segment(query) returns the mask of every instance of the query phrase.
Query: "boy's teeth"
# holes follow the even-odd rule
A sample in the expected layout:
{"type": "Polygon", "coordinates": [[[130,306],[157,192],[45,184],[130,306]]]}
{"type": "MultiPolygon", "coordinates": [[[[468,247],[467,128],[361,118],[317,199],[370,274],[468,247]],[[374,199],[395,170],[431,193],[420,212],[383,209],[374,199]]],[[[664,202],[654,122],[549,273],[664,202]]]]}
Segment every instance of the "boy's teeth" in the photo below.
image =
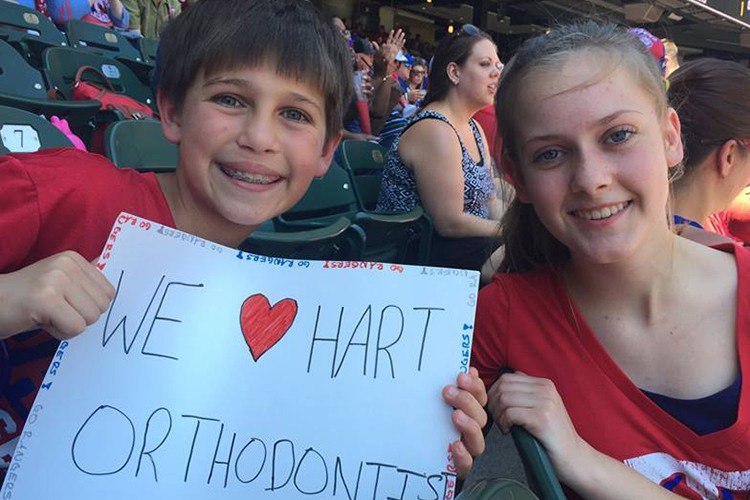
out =
{"type": "Polygon", "coordinates": [[[627,203],[628,202],[624,202],[617,205],[606,207],[596,210],[583,210],[575,211],[574,214],[579,217],[589,220],[599,220],[608,218],[618,213],[626,207],[627,203]]]}
{"type": "Polygon", "coordinates": [[[260,174],[253,174],[245,172],[230,169],[222,166],[221,169],[225,174],[235,179],[250,183],[259,184],[269,184],[276,181],[279,177],[273,177],[260,174]]]}

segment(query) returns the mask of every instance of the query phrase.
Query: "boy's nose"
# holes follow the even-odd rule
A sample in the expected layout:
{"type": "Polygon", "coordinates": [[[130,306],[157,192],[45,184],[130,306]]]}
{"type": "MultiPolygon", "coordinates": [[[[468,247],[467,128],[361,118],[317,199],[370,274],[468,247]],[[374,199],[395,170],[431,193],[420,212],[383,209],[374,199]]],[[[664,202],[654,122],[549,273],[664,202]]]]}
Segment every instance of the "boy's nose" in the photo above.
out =
{"type": "Polygon", "coordinates": [[[272,117],[266,117],[259,113],[255,113],[247,116],[238,133],[237,138],[237,142],[241,147],[251,149],[257,152],[272,152],[278,150],[278,137],[276,127],[277,125],[272,117]]]}

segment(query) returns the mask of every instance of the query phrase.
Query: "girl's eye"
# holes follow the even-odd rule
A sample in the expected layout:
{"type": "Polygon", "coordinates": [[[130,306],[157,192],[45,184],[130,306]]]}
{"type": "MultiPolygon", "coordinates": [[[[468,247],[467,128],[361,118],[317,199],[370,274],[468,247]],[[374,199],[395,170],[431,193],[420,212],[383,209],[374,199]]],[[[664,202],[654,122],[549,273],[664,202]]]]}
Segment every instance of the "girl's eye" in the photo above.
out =
{"type": "Polygon", "coordinates": [[[213,101],[223,106],[231,108],[238,108],[242,106],[242,103],[236,98],[230,95],[226,94],[221,94],[214,97],[213,101]]]}
{"type": "Polygon", "coordinates": [[[560,150],[554,149],[550,149],[542,152],[534,157],[534,162],[552,162],[559,159],[562,154],[560,150]]]}
{"type": "Polygon", "coordinates": [[[613,132],[606,138],[606,142],[612,144],[620,144],[628,141],[635,130],[625,128],[627,129],[620,129],[613,132]]]}
{"type": "Polygon", "coordinates": [[[288,119],[293,121],[302,123],[310,121],[309,117],[301,111],[297,109],[288,109],[283,112],[284,117],[288,119]]]}

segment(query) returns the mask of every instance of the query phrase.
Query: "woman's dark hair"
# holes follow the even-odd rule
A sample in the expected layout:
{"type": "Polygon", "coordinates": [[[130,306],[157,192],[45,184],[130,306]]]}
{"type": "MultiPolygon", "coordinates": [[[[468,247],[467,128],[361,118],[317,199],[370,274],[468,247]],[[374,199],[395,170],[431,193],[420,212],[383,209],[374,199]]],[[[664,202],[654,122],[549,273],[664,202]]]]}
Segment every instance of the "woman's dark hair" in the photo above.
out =
{"type": "MultiPolygon", "coordinates": [[[[513,166],[508,170],[515,182],[523,182],[516,136],[520,117],[516,109],[520,94],[528,84],[527,78],[532,72],[535,79],[550,77],[565,64],[569,56],[585,50],[602,65],[602,72],[613,71],[623,66],[653,98],[659,116],[665,117],[668,109],[666,91],[659,66],[639,39],[616,25],[587,21],[578,23],[560,26],[543,35],[527,40],[503,70],[495,103],[498,133],[502,139],[502,165],[513,166]]],[[[516,197],[511,202],[503,217],[501,225],[501,238],[505,246],[505,254],[498,272],[526,272],[545,265],[558,264],[570,258],[569,250],[550,233],[537,216],[532,204],[523,203],[516,197]]]]}
{"type": "Polygon", "coordinates": [[[454,63],[461,67],[469,57],[474,45],[483,39],[492,40],[489,35],[472,25],[468,24],[463,26],[460,31],[443,38],[436,50],[429,69],[429,83],[427,92],[423,101],[423,106],[444,99],[452,85],[447,73],[448,64],[454,63]]]}
{"type": "Polygon", "coordinates": [[[750,137],[750,70],[735,62],[708,58],[686,62],[670,75],[668,96],[671,104],[677,111],[680,120],[685,157],[684,164],[685,170],[683,178],[689,176],[694,170],[710,153],[729,139],[746,139],[750,137]]]}
{"type": "Polygon", "coordinates": [[[159,45],[156,83],[159,89],[179,111],[182,107],[187,91],[200,75],[209,76],[226,69],[240,67],[255,67],[265,64],[271,65],[281,77],[290,78],[306,83],[319,90],[325,100],[326,138],[330,139],[342,130],[343,114],[353,92],[351,73],[351,58],[342,35],[306,0],[201,0],[193,5],[168,25],[162,33],[159,45]]]}

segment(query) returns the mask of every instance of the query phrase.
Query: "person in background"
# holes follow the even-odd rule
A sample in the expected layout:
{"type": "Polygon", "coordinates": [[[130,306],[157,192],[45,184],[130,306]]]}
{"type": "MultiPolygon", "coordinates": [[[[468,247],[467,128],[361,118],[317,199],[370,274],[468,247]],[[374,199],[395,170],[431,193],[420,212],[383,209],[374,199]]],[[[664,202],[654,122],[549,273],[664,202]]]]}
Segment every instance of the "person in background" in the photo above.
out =
{"type": "Polygon", "coordinates": [[[459,31],[443,39],[435,54],[429,77],[430,82],[423,108],[412,118],[392,145],[387,157],[376,211],[392,213],[408,212],[420,204],[433,219],[434,231],[430,265],[478,270],[496,247],[502,206],[495,196],[492,168],[486,137],[471,117],[480,109],[493,103],[501,68],[496,47],[488,35],[472,25],[466,25],[459,31]]]}
{"type": "Polygon", "coordinates": [[[409,103],[419,108],[426,93],[425,77],[427,72],[427,63],[422,57],[415,57],[409,72],[409,77],[407,81],[407,99],[409,103]]]}
{"type": "Polygon", "coordinates": [[[351,33],[347,28],[343,20],[337,16],[331,16],[331,25],[340,33],[350,52],[352,65],[352,74],[355,88],[355,92],[344,116],[344,124],[343,139],[348,140],[378,140],[377,136],[371,134],[371,126],[369,122],[369,102],[372,97],[372,88],[370,72],[373,64],[373,58],[374,48],[366,39],[358,38],[354,40],[351,33]],[[363,100],[364,106],[358,106],[360,98],[363,100]]]}
{"type": "Polygon", "coordinates": [[[67,22],[72,19],[79,19],[94,24],[110,28],[128,29],[130,20],[129,12],[124,7],[121,0],[47,0],[47,6],[49,14],[54,23],[60,27],[64,27],[67,22]]]}
{"type": "Polygon", "coordinates": [[[498,274],[479,294],[472,358],[489,390],[489,409],[495,422],[504,433],[517,424],[540,440],[560,481],[568,488],[568,498],[615,499],[648,498],[747,498],[750,491],[750,385],[750,249],[734,244],[714,249],[675,235],[668,221],[670,175],[679,170],[683,157],[679,116],[669,105],[661,70],[640,42],[618,26],[590,22],[561,26],[525,42],[505,68],[496,101],[498,129],[502,135],[504,164],[512,175],[517,193],[502,222],[506,255],[498,274]]]}
{"type": "Polygon", "coordinates": [[[403,97],[404,92],[397,82],[393,75],[401,61],[395,60],[403,47],[405,36],[401,30],[389,32],[384,44],[372,43],[376,50],[373,60],[373,73],[372,77],[373,95],[370,105],[370,115],[373,135],[379,135],[386,121],[394,108],[403,97]]]}
{"type": "Polygon", "coordinates": [[[725,211],[750,182],[750,97],[746,91],[750,86],[750,69],[731,61],[705,58],[688,62],[678,68],[669,78],[669,97],[671,105],[676,109],[680,118],[685,155],[683,175],[674,181],[674,224],[687,225],[729,237],[734,237],[729,224],[729,216],[725,211]]]}
{"type": "Polygon", "coordinates": [[[665,50],[666,64],[666,76],[669,77],[680,65],[679,55],[679,51],[677,45],[672,41],[666,38],[665,37],[662,41],[665,50]]]}
{"type": "Polygon", "coordinates": [[[127,9],[130,19],[129,27],[132,32],[148,37],[158,39],[162,30],[167,22],[175,18],[181,12],[183,5],[188,5],[194,3],[199,0],[121,0],[123,6],[127,9]]]}

